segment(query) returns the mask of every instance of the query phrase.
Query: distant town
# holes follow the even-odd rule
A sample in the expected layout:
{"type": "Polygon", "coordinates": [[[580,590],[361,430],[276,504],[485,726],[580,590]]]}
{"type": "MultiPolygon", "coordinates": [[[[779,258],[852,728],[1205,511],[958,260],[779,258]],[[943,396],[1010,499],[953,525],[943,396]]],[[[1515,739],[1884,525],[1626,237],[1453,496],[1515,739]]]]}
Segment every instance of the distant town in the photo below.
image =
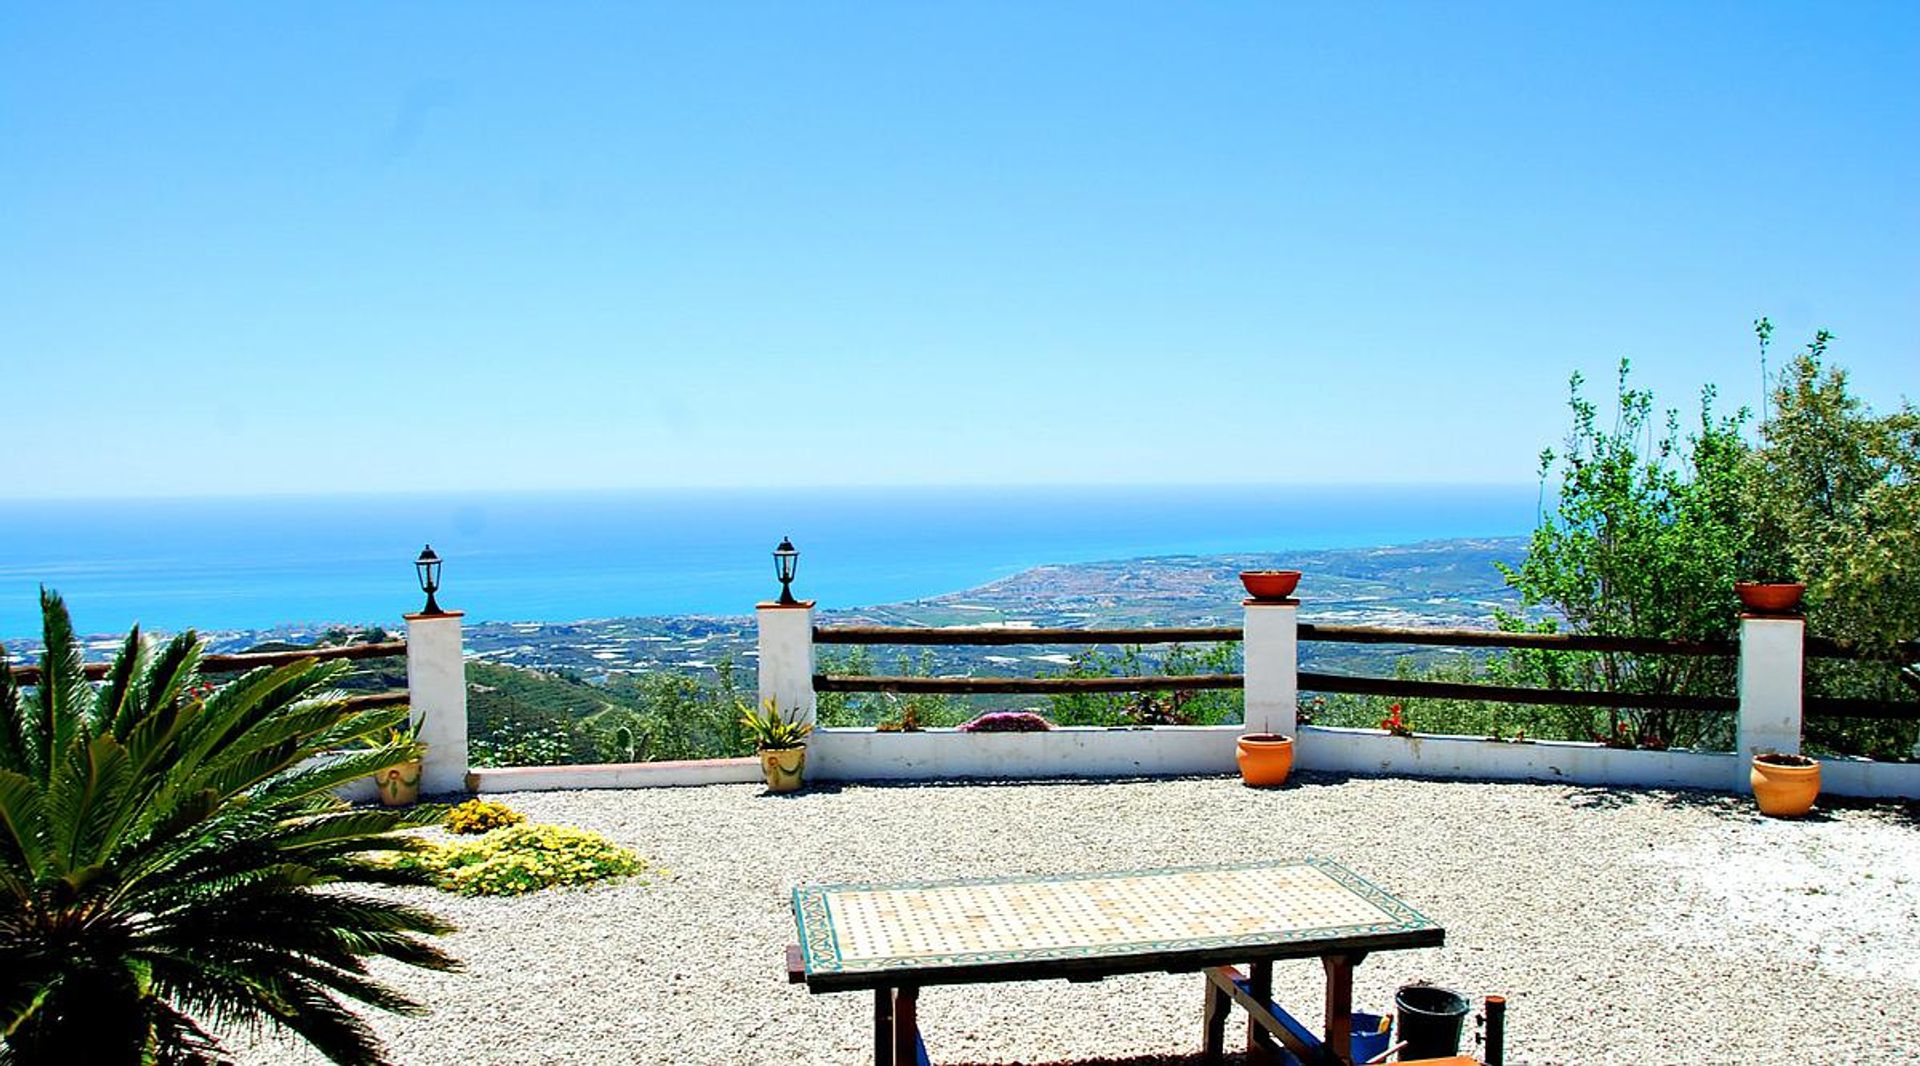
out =
{"type": "MultiPolygon", "coordinates": [[[[1526,551],[1524,538],[1437,541],[1403,546],[1331,549],[1274,554],[1162,557],[1036,567],[977,588],[903,603],[849,609],[820,603],[819,623],[921,626],[1198,626],[1239,624],[1244,594],[1236,577],[1242,569],[1293,568],[1306,571],[1299,593],[1303,619],[1318,622],[1440,627],[1486,627],[1496,609],[1518,610],[1519,604],[1495,564],[1518,565],[1526,551]]],[[[479,622],[465,627],[469,658],[593,681],[666,669],[704,673],[725,659],[749,668],[757,654],[752,616],[672,616],[553,621],[479,622]]],[[[927,649],[932,667],[941,672],[1029,674],[1066,664],[1074,648],[1045,646],[927,649]]],[[[215,652],[241,651],[264,644],[299,644],[383,625],[363,622],[345,626],[305,626],[204,634],[215,652]]],[[[89,655],[107,656],[121,638],[104,638],[89,643],[89,655]]],[[[1340,654],[1376,659],[1393,653],[1359,645],[1340,654]]],[[[1303,654],[1327,654],[1330,648],[1315,645],[1303,654]]]]}

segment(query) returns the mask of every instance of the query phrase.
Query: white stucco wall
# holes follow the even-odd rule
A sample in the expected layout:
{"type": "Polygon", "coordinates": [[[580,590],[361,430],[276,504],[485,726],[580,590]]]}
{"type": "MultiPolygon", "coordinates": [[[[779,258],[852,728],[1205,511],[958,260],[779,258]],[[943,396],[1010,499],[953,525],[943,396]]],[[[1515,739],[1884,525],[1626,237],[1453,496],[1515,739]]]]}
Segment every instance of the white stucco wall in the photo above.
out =
{"type": "Polygon", "coordinates": [[[1244,606],[1243,640],[1245,713],[1246,732],[1292,734],[1296,726],[1298,707],[1298,602],[1270,603],[1247,601],[1244,606]]]}
{"type": "Polygon", "coordinates": [[[814,623],[813,603],[805,602],[795,607],[763,602],[757,606],[758,633],[759,701],[763,709],[767,700],[774,699],[779,710],[808,723],[815,721],[816,701],[812,680],[815,668],[812,634],[814,623]]]}
{"type": "Polygon", "coordinates": [[[948,729],[898,733],[880,732],[870,729],[828,729],[816,731],[809,749],[808,778],[815,780],[891,780],[907,779],[1096,777],[1235,773],[1235,738],[1242,732],[1238,726],[1218,727],[1157,727],[1146,729],[1061,728],[1039,733],[962,733],[948,729]]]}
{"type": "Polygon", "coordinates": [[[407,615],[407,675],[412,720],[421,725],[420,738],[427,746],[421,789],[424,794],[465,791],[468,766],[468,733],[467,692],[462,643],[462,612],[450,612],[436,615],[407,615]]]}
{"type": "MultiPolygon", "coordinates": [[[[1798,618],[1748,616],[1740,618],[1737,687],[1739,703],[1735,751],[1749,757],[1762,752],[1799,753],[1803,722],[1804,622],[1798,618]]],[[[1744,772],[1737,786],[1744,787],[1744,772]]]]}

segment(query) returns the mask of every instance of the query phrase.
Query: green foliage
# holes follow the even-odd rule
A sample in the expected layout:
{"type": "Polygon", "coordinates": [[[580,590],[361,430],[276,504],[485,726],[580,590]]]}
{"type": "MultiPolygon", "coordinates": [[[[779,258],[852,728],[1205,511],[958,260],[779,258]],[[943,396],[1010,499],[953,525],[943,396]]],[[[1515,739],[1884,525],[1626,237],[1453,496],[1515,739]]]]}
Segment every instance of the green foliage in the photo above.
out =
{"type": "Polygon", "coordinates": [[[220,1061],[219,1030],[270,1028],[292,1032],[338,1063],[379,1063],[385,1055],[369,1027],[343,1001],[412,1014],[420,1005],[366,975],[369,957],[445,971],[455,962],[424,938],[450,927],[424,910],[354,891],[362,883],[413,884],[423,878],[379,860],[419,845],[402,830],[438,821],[436,808],[352,809],[333,797],[335,788],[418,756],[415,743],[355,744],[404,722],[405,709],[347,711],[333,685],[345,667],[308,661],[250,671],[216,688],[199,680],[202,646],[190,632],[157,646],[133,629],[99,685],[86,681],[79,646],[60,598],[42,591],[45,653],[39,683],[22,690],[0,656],[0,1061],[117,1063],[220,1061]]]}
{"type": "MultiPolygon", "coordinates": [[[[1832,336],[1823,330],[1781,372],[1770,395],[1770,412],[1748,470],[1747,500],[1780,566],[1805,584],[1809,631],[1890,656],[1902,643],[1920,637],[1920,455],[1920,414],[1910,402],[1890,415],[1876,415],[1849,391],[1845,371],[1824,364],[1832,336]]],[[[1890,758],[1911,752],[1920,725],[1887,721],[1841,721],[1810,719],[1806,738],[1812,748],[1890,758]]],[[[1810,668],[1810,690],[1818,694],[1880,699],[1914,699],[1915,689],[1900,682],[1898,664],[1815,661],[1810,668]]],[[[1764,318],[1757,325],[1764,340],[1771,328],[1764,318]]]]}
{"type": "MultiPolygon", "coordinates": [[[[1396,703],[1402,706],[1401,721],[1414,733],[1477,737],[1509,741],[1530,740],[1595,740],[1597,709],[1528,705],[1479,700],[1386,697],[1336,694],[1302,700],[1301,718],[1314,724],[1354,728],[1384,728],[1396,703]]],[[[1488,666],[1484,657],[1461,655],[1431,665],[1408,657],[1395,661],[1395,678],[1453,681],[1487,681],[1488,666]]],[[[1501,682],[1521,685],[1519,678],[1501,682]]]]}
{"type": "Polygon", "coordinates": [[[751,753],[751,743],[738,719],[742,695],[732,660],[721,660],[709,678],[666,670],[593,684],[568,674],[551,674],[488,663],[468,663],[471,759],[476,766],[529,765],[641,761],[738,756],[751,753]]]}
{"type": "MultiPolygon", "coordinates": [[[[1698,425],[1684,437],[1673,413],[1656,437],[1651,394],[1630,388],[1622,362],[1614,427],[1601,429],[1596,408],[1573,382],[1573,431],[1563,455],[1542,455],[1543,488],[1558,488],[1555,510],[1543,516],[1521,568],[1502,568],[1532,615],[1499,614],[1501,628],[1688,639],[1722,638],[1734,629],[1738,607],[1731,588],[1737,580],[1804,580],[1809,632],[1878,653],[1882,662],[1811,661],[1808,690],[1816,694],[1911,701],[1920,682],[1910,662],[1891,661],[1920,632],[1920,458],[1920,414],[1910,402],[1891,415],[1877,416],[1848,391],[1846,374],[1824,364],[1832,336],[1822,330],[1772,383],[1768,413],[1751,448],[1741,436],[1746,414],[1715,418],[1710,388],[1703,395],[1698,425]]],[[[1495,683],[1636,693],[1730,694],[1731,663],[1711,658],[1522,650],[1487,658],[1484,676],[1495,683]]],[[[1723,747],[1731,743],[1732,724],[1725,715],[1554,707],[1533,713],[1529,736],[1582,736],[1623,745],[1723,747]]],[[[1805,743],[1815,749],[1897,759],[1911,753],[1920,726],[1910,722],[1809,718],[1805,743]]],[[[1755,324],[1764,367],[1773,327],[1763,318],[1755,324]]]]}
{"type": "MultiPolygon", "coordinates": [[[[1740,434],[1747,413],[1715,417],[1712,388],[1703,390],[1697,425],[1683,435],[1677,413],[1669,411],[1656,436],[1651,393],[1629,387],[1629,363],[1621,361],[1612,429],[1602,427],[1597,406],[1583,395],[1578,373],[1571,384],[1572,431],[1561,454],[1548,450],[1541,455],[1542,488],[1557,487],[1555,508],[1543,514],[1521,568],[1500,567],[1527,607],[1547,607],[1555,616],[1540,622],[1502,611],[1495,614],[1501,628],[1513,631],[1553,631],[1676,639],[1720,638],[1730,631],[1738,610],[1733,588],[1748,549],[1741,488],[1747,448],[1740,434]]],[[[1732,665],[1705,657],[1522,650],[1490,658],[1487,673],[1499,683],[1633,693],[1709,694],[1728,691],[1732,665]]],[[[1687,711],[1560,709],[1560,733],[1610,740],[1628,735],[1658,746],[1722,744],[1728,736],[1724,717],[1687,711]]]]}
{"type": "Polygon", "coordinates": [[[800,747],[812,730],[812,724],[798,720],[797,712],[780,711],[775,700],[769,697],[759,710],[743,706],[740,721],[752,739],[757,750],[781,750],[800,747]]]}
{"type": "MultiPolygon", "coordinates": [[[[1242,721],[1245,695],[1239,690],[1188,690],[1165,692],[1119,693],[1060,693],[1049,696],[1051,721],[1063,726],[1212,725],[1242,721]]],[[[1061,676],[1073,678],[1164,675],[1179,676],[1238,672],[1239,645],[1223,642],[1194,647],[1173,643],[1158,658],[1147,654],[1140,645],[1128,645],[1114,651],[1093,647],[1079,652],[1061,676]]]]}
{"type": "Polygon", "coordinates": [[[555,886],[586,884],[610,878],[638,875],[650,869],[647,863],[636,854],[591,831],[552,825],[524,824],[494,830],[476,839],[450,841],[401,857],[398,867],[424,877],[442,890],[468,896],[491,895],[517,895],[555,886]]]}
{"type": "Polygon", "coordinates": [[[478,799],[474,799],[456,805],[447,813],[443,826],[448,832],[458,835],[477,835],[501,828],[526,822],[525,815],[501,803],[478,799]]]}
{"type": "MultiPolygon", "coordinates": [[[[823,728],[870,727],[893,731],[956,726],[973,716],[967,697],[929,693],[819,693],[816,702],[816,720],[823,728]]],[[[841,652],[822,650],[818,660],[820,673],[871,677],[879,673],[875,656],[865,646],[856,646],[841,652]]],[[[893,673],[899,676],[934,676],[936,672],[932,653],[924,651],[918,656],[902,653],[897,659],[893,673]]]]}

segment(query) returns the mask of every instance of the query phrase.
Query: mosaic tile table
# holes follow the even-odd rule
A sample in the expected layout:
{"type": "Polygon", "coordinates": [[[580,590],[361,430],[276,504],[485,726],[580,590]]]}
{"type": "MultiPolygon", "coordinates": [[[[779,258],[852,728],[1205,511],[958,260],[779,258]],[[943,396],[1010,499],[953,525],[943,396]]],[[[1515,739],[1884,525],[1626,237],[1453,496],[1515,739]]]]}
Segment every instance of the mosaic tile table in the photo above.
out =
{"type": "Polygon", "coordinates": [[[1304,1061],[1346,1061],[1352,968],[1371,951],[1439,946],[1445,930],[1386,892],[1329,859],[1308,858],[1191,868],[926,882],[805,886],[794,889],[792,900],[800,945],[789,949],[789,979],[817,992],[875,990],[875,1063],[880,1066],[926,1062],[916,1019],[917,990],[931,985],[1052,979],[1091,980],[1127,972],[1207,972],[1203,1041],[1207,1062],[1219,1061],[1229,1003],[1237,1003],[1249,1012],[1248,1062],[1256,1066],[1284,1058],[1274,1042],[1304,1061]],[[1278,959],[1318,957],[1326,970],[1326,1042],[1270,1003],[1272,964],[1278,959]],[[1247,963],[1248,977],[1232,968],[1247,963]]]}

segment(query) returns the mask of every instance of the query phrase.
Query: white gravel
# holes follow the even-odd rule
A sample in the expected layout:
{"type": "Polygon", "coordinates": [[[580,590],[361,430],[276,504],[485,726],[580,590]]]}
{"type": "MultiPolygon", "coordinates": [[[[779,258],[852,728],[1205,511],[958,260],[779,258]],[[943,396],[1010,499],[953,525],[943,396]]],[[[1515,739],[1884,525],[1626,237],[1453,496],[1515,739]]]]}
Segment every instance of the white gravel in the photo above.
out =
{"type": "MultiPolygon", "coordinates": [[[[1761,819],[1743,796],[1301,775],[1283,791],[1253,791],[1225,778],[1127,782],[834,787],[778,798],[748,786],[501,796],[534,819],[598,829],[670,869],[665,878],[492,901],[417,893],[462,928],[447,942],[467,968],[449,976],[384,966],[379,972],[433,1005],[426,1018],[372,1017],[399,1063],[849,1064],[870,1060],[870,994],[814,995],[783,982],[783,947],[794,939],[787,892],[794,883],[1060,872],[1324,854],[1375,880],[1447,927],[1445,948],[1375,954],[1356,973],[1356,1006],[1387,1009],[1396,986],[1423,978],[1471,995],[1508,995],[1510,1063],[1920,1063],[1920,813],[1897,805],[1826,810],[1798,823],[1761,819]]],[[[1114,978],[1093,986],[1052,982],[926,989],[920,999],[923,1029],[936,1063],[1015,1063],[1185,1053],[1197,1046],[1202,978],[1189,974],[1114,978]]],[[[1276,966],[1276,996],[1310,1020],[1318,1013],[1320,967],[1307,960],[1276,966]]],[[[299,1050],[278,1043],[249,1050],[245,1062],[302,1061],[299,1050]]]]}

